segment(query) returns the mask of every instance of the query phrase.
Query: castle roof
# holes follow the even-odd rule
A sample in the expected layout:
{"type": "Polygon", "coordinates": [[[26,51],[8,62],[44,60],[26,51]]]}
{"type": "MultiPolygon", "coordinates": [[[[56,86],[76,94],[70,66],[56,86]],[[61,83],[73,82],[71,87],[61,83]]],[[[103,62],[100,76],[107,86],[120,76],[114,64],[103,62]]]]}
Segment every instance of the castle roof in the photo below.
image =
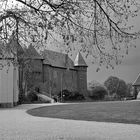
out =
{"type": "Polygon", "coordinates": [[[24,51],[22,47],[17,41],[14,37],[11,36],[7,44],[4,44],[1,40],[0,43],[0,58],[4,58],[9,59],[14,58],[17,54],[18,56],[24,53],[24,51]]]}
{"type": "Polygon", "coordinates": [[[35,46],[30,45],[28,48],[27,50],[26,48],[25,55],[27,57],[29,57],[33,59],[43,59],[43,64],[47,64],[55,67],[68,68],[74,69],[74,66],[86,66],[87,68],[87,65],[82,56],[80,53],[78,53],[74,62],[71,59],[68,55],[69,54],[59,53],[61,52],[56,52],[51,50],[47,50],[41,51],[41,54],[38,53],[34,47],[35,46]]]}
{"type": "Polygon", "coordinates": [[[80,52],[79,51],[76,57],[74,62],[74,66],[86,66],[87,68],[87,65],[80,52]]]}
{"type": "Polygon", "coordinates": [[[27,49],[24,49],[25,55],[25,57],[28,57],[34,59],[43,59],[43,58],[36,50],[32,44],[31,43],[27,49]]]}
{"type": "Polygon", "coordinates": [[[134,82],[133,85],[134,86],[140,86],[140,73],[134,82]]]}
{"type": "Polygon", "coordinates": [[[45,51],[41,51],[43,52],[41,53],[44,59],[43,63],[46,64],[47,64],[58,67],[69,68],[75,68],[73,67],[74,65],[74,64],[72,60],[71,60],[67,54],[57,52],[50,50],[43,50],[45,51]]]}

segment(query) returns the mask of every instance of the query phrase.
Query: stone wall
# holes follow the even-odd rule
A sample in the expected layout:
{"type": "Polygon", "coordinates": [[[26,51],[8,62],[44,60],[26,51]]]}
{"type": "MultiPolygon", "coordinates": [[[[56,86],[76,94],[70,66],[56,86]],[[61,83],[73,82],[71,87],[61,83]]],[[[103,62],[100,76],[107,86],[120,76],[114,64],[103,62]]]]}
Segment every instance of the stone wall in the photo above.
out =
{"type": "Polygon", "coordinates": [[[48,93],[53,95],[59,93],[61,90],[66,89],[70,91],[76,91],[77,89],[77,71],[70,69],[72,70],[69,70],[65,68],[53,67],[48,65],[44,65],[44,83],[45,89],[48,93]]]}
{"type": "Polygon", "coordinates": [[[39,59],[35,60],[32,60],[31,63],[31,68],[32,76],[30,77],[31,81],[30,80],[31,84],[32,84],[32,83],[37,86],[39,82],[40,83],[43,82],[43,61],[39,59]]]}
{"type": "Polygon", "coordinates": [[[41,91],[47,92],[46,93],[46,94],[51,96],[57,94],[62,90],[66,89],[70,91],[77,91],[82,94],[85,95],[86,95],[87,91],[87,67],[75,67],[75,69],[69,69],[61,67],[53,66],[52,66],[48,64],[43,64],[44,63],[40,60],[35,60],[33,64],[38,66],[33,66],[33,77],[32,81],[34,82],[34,85],[40,87],[41,91]],[[41,67],[38,67],[39,65],[41,67]],[[42,67],[41,65],[42,64],[42,67]]]}
{"type": "Polygon", "coordinates": [[[79,93],[80,93],[86,96],[87,94],[87,67],[78,66],[74,68],[78,69],[77,70],[78,75],[77,73],[78,76],[77,81],[78,89],[79,93]]]}

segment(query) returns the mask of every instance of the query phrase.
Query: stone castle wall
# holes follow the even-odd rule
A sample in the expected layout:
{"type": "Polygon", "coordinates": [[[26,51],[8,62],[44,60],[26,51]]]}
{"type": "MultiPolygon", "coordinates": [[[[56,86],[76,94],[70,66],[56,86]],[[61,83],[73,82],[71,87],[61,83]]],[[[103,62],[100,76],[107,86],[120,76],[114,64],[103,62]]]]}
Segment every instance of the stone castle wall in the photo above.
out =
{"type": "Polygon", "coordinates": [[[34,68],[37,66],[33,66],[34,69],[33,74],[34,80],[35,85],[40,87],[43,92],[44,90],[47,94],[52,95],[58,94],[60,91],[66,89],[70,91],[77,91],[82,94],[86,94],[87,90],[87,74],[86,67],[77,67],[74,69],[70,69],[58,67],[52,66],[47,64],[43,64],[44,63],[40,60],[35,60],[34,63],[34,65],[37,65],[41,67],[34,68]],[[42,67],[41,65],[42,64],[42,67]]]}
{"type": "Polygon", "coordinates": [[[61,90],[66,89],[70,91],[77,91],[77,71],[75,70],[70,70],[63,68],[53,67],[48,65],[44,65],[44,86],[46,87],[46,91],[49,93],[54,94],[52,95],[59,93],[61,90]]]}

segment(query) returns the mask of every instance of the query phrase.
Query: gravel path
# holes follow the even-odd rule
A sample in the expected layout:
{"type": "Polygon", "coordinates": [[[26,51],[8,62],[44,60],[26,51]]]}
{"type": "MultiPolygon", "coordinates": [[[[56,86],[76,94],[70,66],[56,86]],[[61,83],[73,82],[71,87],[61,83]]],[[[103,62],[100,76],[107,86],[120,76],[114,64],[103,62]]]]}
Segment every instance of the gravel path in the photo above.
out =
{"type": "MultiPolygon", "coordinates": [[[[65,120],[59,119],[45,118],[30,116],[30,115],[26,113],[26,110],[33,108],[39,107],[45,105],[39,105],[35,104],[37,105],[21,105],[15,108],[9,109],[0,109],[0,140],[140,140],[140,125],[129,124],[113,123],[95,122],[87,121],[65,120]]],[[[59,104],[55,104],[53,105],[57,105],[59,104]]]]}

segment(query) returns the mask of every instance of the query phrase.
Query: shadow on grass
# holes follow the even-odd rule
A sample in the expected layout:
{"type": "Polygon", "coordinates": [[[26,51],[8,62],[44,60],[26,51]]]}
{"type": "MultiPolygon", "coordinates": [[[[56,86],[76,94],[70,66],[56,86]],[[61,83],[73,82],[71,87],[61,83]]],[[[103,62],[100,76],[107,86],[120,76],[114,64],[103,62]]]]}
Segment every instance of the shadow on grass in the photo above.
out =
{"type": "Polygon", "coordinates": [[[130,102],[106,102],[90,103],[86,103],[72,104],[49,106],[41,107],[33,109],[28,110],[27,113],[33,116],[42,117],[54,118],[65,119],[74,120],[91,121],[108,122],[121,123],[136,124],[140,124],[140,102],[132,101],[134,102],[128,101],[130,102]]]}

